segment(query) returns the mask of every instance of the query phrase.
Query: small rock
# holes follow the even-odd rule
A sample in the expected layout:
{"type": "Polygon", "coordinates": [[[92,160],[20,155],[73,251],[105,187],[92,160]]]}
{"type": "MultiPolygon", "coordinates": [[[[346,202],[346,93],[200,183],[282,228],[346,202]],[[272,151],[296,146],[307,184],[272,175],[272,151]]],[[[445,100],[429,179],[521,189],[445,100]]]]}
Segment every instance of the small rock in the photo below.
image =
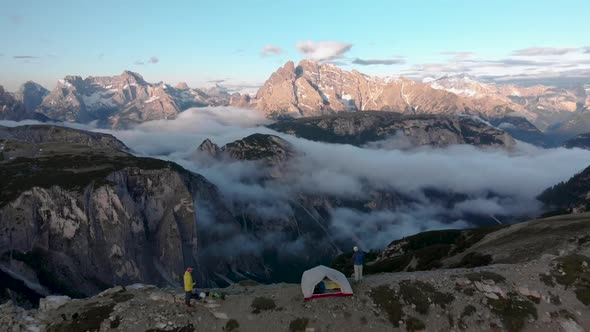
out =
{"type": "Polygon", "coordinates": [[[222,319],[226,320],[229,319],[228,315],[226,313],[218,312],[212,312],[212,314],[213,314],[215,318],[222,319]]]}
{"type": "Polygon", "coordinates": [[[125,290],[126,289],[121,286],[117,286],[112,288],[107,289],[102,292],[98,294],[98,296],[103,297],[109,295],[110,295],[121,292],[125,290]]]}
{"type": "Polygon", "coordinates": [[[67,296],[56,296],[52,295],[54,296],[48,296],[39,300],[39,310],[42,311],[46,311],[56,309],[68,302],[71,301],[71,298],[67,296]]]}
{"type": "Polygon", "coordinates": [[[485,295],[485,296],[491,299],[499,300],[499,296],[498,295],[494,293],[487,292],[483,294],[485,295]]]}
{"type": "Polygon", "coordinates": [[[579,325],[574,321],[570,319],[566,319],[568,320],[563,320],[559,322],[559,326],[560,324],[561,326],[562,331],[567,332],[585,332],[584,328],[579,325]]]}

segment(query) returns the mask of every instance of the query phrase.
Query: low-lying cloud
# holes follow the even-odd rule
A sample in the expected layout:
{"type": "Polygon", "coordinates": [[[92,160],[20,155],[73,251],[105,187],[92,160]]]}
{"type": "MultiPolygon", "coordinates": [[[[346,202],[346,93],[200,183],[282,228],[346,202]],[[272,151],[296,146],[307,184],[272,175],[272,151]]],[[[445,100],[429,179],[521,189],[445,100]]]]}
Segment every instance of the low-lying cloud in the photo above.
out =
{"type": "Polygon", "coordinates": [[[542,205],[535,198],[546,188],[569,178],[590,164],[590,152],[577,149],[543,149],[519,143],[514,151],[498,149],[481,149],[467,145],[457,145],[444,148],[410,147],[402,136],[362,147],[315,142],[276,132],[261,125],[270,123],[263,115],[254,110],[229,107],[191,109],[179,114],[177,119],[146,122],[133,129],[120,131],[102,130],[81,125],[75,127],[110,133],[121,140],[138,154],[175,161],[184,167],[202,175],[218,186],[228,205],[247,215],[257,215],[259,222],[275,224],[295,219],[295,210],[304,208],[302,197],[313,197],[330,202],[327,219],[308,211],[335,241],[341,244],[357,243],[366,248],[379,248],[400,237],[431,229],[469,227],[480,223],[513,222],[516,218],[529,218],[540,214],[542,205]],[[280,136],[288,142],[297,154],[279,170],[280,177],[268,178],[268,171],[256,162],[218,161],[195,154],[197,148],[207,137],[220,146],[253,134],[264,133],[280,136]],[[382,198],[395,204],[380,203],[382,198]],[[354,204],[342,204],[336,202],[359,202],[354,204]]]}

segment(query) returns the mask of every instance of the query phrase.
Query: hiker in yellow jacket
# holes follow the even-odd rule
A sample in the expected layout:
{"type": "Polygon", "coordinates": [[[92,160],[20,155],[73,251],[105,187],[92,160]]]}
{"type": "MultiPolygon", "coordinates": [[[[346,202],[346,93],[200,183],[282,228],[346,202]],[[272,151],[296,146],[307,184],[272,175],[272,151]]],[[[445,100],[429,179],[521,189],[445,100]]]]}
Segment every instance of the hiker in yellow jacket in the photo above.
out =
{"type": "Polygon", "coordinates": [[[192,273],[193,269],[190,267],[188,267],[185,272],[184,275],[184,283],[185,297],[185,301],[186,305],[190,307],[191,306],[190,301],[190,300],[193,295],[193,289],[196,283],[194,281],[193,283],[192,273]]]}

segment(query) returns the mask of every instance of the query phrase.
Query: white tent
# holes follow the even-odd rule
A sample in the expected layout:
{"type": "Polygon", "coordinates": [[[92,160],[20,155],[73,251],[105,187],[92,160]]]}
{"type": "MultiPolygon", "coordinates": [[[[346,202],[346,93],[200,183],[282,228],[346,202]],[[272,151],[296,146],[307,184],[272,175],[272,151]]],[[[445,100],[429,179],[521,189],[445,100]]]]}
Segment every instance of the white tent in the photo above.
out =
{"type": "Polygon", "coordinates": [[[304,272],[301,281],[301,287],[305,300],[321,297],[340,296],[352,296],[353,292],[349,282],[344,274],[338,271],[322,265],[320,265],[304,272]],[[326,277],[339,286],[339,289],[330,291],[322,294],[314,294],[315,287],[326,277]]]}

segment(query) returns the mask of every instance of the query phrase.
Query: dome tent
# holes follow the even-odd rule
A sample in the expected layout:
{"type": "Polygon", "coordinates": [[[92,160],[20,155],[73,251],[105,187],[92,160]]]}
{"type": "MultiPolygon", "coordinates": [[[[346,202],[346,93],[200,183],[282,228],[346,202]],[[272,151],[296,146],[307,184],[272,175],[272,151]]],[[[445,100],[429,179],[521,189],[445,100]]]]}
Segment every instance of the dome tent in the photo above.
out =
{"type": "Polygon", "coordinates": [[[301,281],[301,287],[305,300],[322,297],[341,296],[352,296],[353,292],[349,282],[344,274],[331,268],[321,265],[320,265],[304,272],[301,281]],[[314,290],[317,285],[327,277],[334,283],[338,285],[338,290],[336,290],[320,294],[314,294],[314,290]]]}

